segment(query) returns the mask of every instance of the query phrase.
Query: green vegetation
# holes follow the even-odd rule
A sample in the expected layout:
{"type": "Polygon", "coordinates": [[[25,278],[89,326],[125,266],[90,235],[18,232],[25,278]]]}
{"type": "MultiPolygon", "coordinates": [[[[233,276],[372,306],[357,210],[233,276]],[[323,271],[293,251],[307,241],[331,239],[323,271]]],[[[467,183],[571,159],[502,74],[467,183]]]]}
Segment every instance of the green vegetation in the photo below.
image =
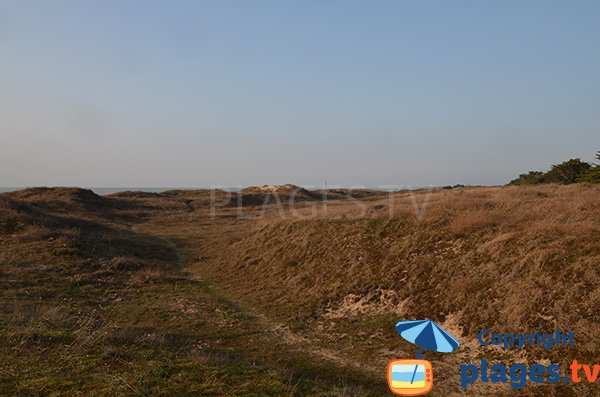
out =
{"type": "MultiPolygon", "coordinates": [[[[529,171],[528,173],[519,175],[519,177],[511,181],[509,185],[530,185],[548,183],[564,184],[581,183],[600,183],[600,165],[588,163],[576,158],[552,166],[550,170],[546,172],[534,171],[529,171]]],[[[600,151],[595,157],[600,160],[600,151]]]]}
{"type": "MultiPolygon", "coordinates": [[[[385,390],[385,383],[371,381],[361,373],[314,357],[297,346],[291,346],[273,331],[273,324],[239,304],[233,302],[200,277],[185,271],[189,253],[174,236],[162,237],[166,229],[142,230],[149,218],[134,216],[144,210],[146,214],[170,214],[170,208],[186,208],[173,202],[163,206],[161,201],[135,204],[122,199],[98,197],[88,190],[60,189],[33,189],[0,195],[0,376],[0,396],[340,396],[380,396],[385,390]]],[[[181,230],[182,238],[188,233],[193,245],[198,243],[190,228],[181,230]]],[[[180,227],[172,218],[168,225],[180,227]]]]}

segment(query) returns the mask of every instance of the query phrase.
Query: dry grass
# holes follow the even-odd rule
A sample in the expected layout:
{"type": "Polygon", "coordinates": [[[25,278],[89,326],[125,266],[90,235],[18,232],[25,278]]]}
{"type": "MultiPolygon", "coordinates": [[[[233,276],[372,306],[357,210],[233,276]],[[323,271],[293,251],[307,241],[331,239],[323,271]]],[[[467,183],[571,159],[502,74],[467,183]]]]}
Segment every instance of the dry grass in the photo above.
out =
{"type": "MultiPolygon", "coordinates": [[[[339,384],[344,382],[344,390],[361,389],[365,377],[345,368],[333,369],[299,350],[288,346],[271,332],[271,326],[261,317],[250,314],[183,269],[188,250],[180,245],[181,234],[197,235],[197,228],[180,227],[189,219],[190,207],[178,199],[159,197],[157,201],[134,198],[101,198],[83,189],[33,189],[0,196],[0,328],[0,396],[80,395],[101,396],[139,395],[144,396],[245,396],[338,395],[339,384]],[[142,224],[147,218],[135,218],[135,214],[154,217],[158,224],[169,218],[157,231],[142,224]],[[172,226],[178,232],[166,237],[172,226]]],[[[371,395],[382,387],[376,385],[362,395],[371,395]]]]}
{"type": "MultiPolygon", "coordinates": [[[[367,191],[359,192],[360,201],[349,199],[345,191],[330,191],[336,202],[322,202],[323,192],[300,191],[297,208],[262,206],[269,189],[246,189],[242,219],[235,202],[222,205],[216,217],[210,217],[210,191],[174,191],[161,194],[125,193],[103,198],[81,189],[36,189],[0,195],[0,316],[0,335],[3,339],[0,369],[0,395],[301,395],[340,396],[383,395],[382,369],[390,357],[410,357],[414,352],[393,333],[393,324],[401,318],[433,318],[461,337],[463,346],[458,354],[430,357],[441,375],[436,380],[436,393],[458,396],[457,367],[460,362],[471,362],[482,353],[474,342],[475,333],[484,327],[500,331],[571,329],[578,335],[576,349],[543,352],[530,348],[521,356],[499,355],[499,359],[564,361],[566,356],[597,363],[598,343],[595,338],[599,317],[595,302],[600,298],[600,188],[594,185],[475,188],[397,193],[390,196],[367,191]]],[[[564,386],[528,387],[519,396],[593,395],[588,389],[564,386]]],[[[474,395],[516,395],[507,388],[473,388],[474,395]]],[[[216,197],[224,204],[230,193],[220,192],[216,197]]],[[[289,200],[291,187],[277,192],[289,200]]]]}
{"type": "MultiPolygon", "coordinates": [[[[596,186],[548,186],[459,189],[396,194],[392,197],[366,200],[363,207],[353,202],[344,202],[326,209],[327,216],[300,220],[298,216],[282,217],[279,210],[249,226],[244,237],[221,251],[214,260],[200,263],[201,272],[209,275],[229,292],[280,321],[326,345],[332,344],[355,359],[383,366],[390,357],[388,352],[401,346],[391,330],[398,318],[431,318],[443,324],[452,319],[452,326],[464,341],[473,341],[477,332],[485,328],[510,332],[525,332],[540,329],[552,332],[555,328],[572,329],[578,337],[576,348],[568,353],[593,361],[600,346],[595,337],[599,318],[593,300],[600,295],[600,239],[600,188],[596,186]],[[387,306],[383,297],[373,300],[373,291],[388,291],[401,306],[394,304],[387,306]],[[348,335],[343,324],[363,336],[348,335]],[[344,313],[345,318],[336,318],[330,313],[344,313]],[[371,335],[379,335],[380,339],[372,340],[371,335]]],[[[533,359],[564,360],[565,351],[540,352],[535,350],[526,352],[533,359]]],[[[547,388],[534,388],[521,393],[558,396],[565,392],[547,388]]],[[[451,377],[438,388],[450,390],[455,379],[451,377]]],[[[298,209],[307,215],[313,208],[298,209]]]]}

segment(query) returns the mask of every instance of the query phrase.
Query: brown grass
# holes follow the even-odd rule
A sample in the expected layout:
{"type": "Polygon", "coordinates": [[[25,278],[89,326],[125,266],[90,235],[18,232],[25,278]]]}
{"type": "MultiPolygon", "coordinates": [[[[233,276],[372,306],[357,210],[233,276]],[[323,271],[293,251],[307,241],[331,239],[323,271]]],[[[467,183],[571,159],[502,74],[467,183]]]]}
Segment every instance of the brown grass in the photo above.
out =
{"type": "MultiPolygon", "coordinates": [[[[146,396],[249,395],[289,396],[294,395],[337,396],[339,391],[360,390],[370,382],[360,373],[341,367],[334,369],[322,363],[312,361],[312,357],[297,347],[288,345],[271,332],[271,324],[236,305],[183,268],[190,251],[181,244],[182,234],[192,238],[206,233],[203,227],[185,228],[191,209],[181,198],[158,197],[156,201],[136,198],[101,198],[83,189],[35,189],[0,195],[0,396],[76,395],[105,396],[138,395],[146,396]],[[160,230],[144,225],[148,220],[133,215],[154,216],[160,230]]],[[[370,395],[383,387],[372,384],[362,395],[370,395]]],[[[230,240],[214,235],[224,244],[230,240]]]]}
{"type": "MultiPolygon", "coordinates": [[[[600,259],[600,189],[596,186],[549,186],[534,187],[473,188],[397,194],[391,198],[368,200],[366,212],[354,203],[342,203],[327,210],[328,217],[302,220],[292,217],[283,220],[279,212],[274,212],[212,260],[201,264],[201,271],[211,276],[230,293],[268,313],[274,318],[325,343],[333,343],[350,355],[382,366],[389,357],[381,354],[382,348],[402,345],[393,335],[393,323],[398,319],[431,318],[445,325],[450,318],[463,341],[473,341],[478,331],[485,328],[509,332],[525,332],[540,329],[550,332],[557,328],[574,330],[578,338],[576,350],[569,352],[593,360],[600,346],[595,337],[599,318],[592,299],[600,295],[600,273],[596,270],[600,259]],[[379,343],[369,344],[358,338],[349,337],[335,325],[349,320],[353,329],[364,327],[365,335],[382,335],[379,343]],[[389,291],[402,306],[373,301],[373,291],[389,291]],[[333,319],[331,313],[345,313],[346,319],[333,319]],[[372,321],[387,320],[374,326],[372,321]]],[[[564,352],[526,352],[533,359],[563,360],[564,352]]],[[[538,391],[545,395],[556,395],[554,391],[543,388],[538,391]]]]}
{"type": "MultiPolygon", "coordinates": [[[[322,192],[303,192],[295,210],[261,206],[268,191],[258,188],[248,190],[242,219],[232,202],[222,206],[214,218],[210,216],[210,191],[173,191],[162,194],[125,193],[103,198],[81,189],[39,189],[0,195],[0,297],[5,304],[0,311],[0,330],[5,354],[0,369],[0,393],[25,395],[68,394],[93,395],[382,395],[386,388],[381,371],[389,358],[413,356],[413,348],[394,335],[393,326],[398,319],[432,318],[459,336],[463,345],[455,355],[429,357],[441,375],[436,380],[436,395],[460,395],[456,375],[460,362],[473,362],[482,354],[500,354],[479,349],[473,340],[483,327],[506,332],[564,329],[577,333],[575,349],[543,351],[528,348],[523,355],[503,355],[501,359],[561,362],[576,355],[582,361],[597,362],[597,325],[600,320],[595,303],[600,296],[600,188],[596,186],[548,186],[475,188],[395,193],[390,196],[364,191],[359,201],[349,200],[345,191],[331,192],[337,203],[321,201],[322,192]]],[[[472,395],[540,396],[593,395],[588,389],[549,385],[528,388],[515,394],[508,388],[475,387],[472,395]]],[[[290,189],[281,189],[280,195],[288,198],[290,189]]]]}

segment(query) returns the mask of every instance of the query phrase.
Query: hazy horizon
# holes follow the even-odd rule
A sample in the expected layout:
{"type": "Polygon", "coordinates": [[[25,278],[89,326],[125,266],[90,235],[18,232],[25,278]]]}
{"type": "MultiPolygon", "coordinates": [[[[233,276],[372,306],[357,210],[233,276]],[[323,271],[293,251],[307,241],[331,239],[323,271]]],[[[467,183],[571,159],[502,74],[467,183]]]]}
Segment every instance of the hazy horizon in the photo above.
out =
{"type": "MultiPolygon", "coordinates": [[[[246,188],[254,187],[263,185],[245,185],[225,186],[221,185],[209,186],[178,186],[146,187],[135,186],[109,187],[81,186],[70,185],[50,186],[40,185],[38,186],[22,186],[4,187],[0,186],[0,193],[7,193],[25,189],[41,187],[58,188],[81,188],[90,190],[99,195],[105,195],[127,191],[146,192],[159,193],[171,190],[208,190],[215,189],[229,191],[234,191],[246,188]]],[[[392,191],[420,189],[432,189],[441,188],[450,185],[430,186],[391,185],[370,186],[362,185],[350,185],[346,186],[340,185],[327,185],[327,189],[369,189],[387,191],[392,191]]],[[[299,185],[298,187],[311,190],[316,190],[325,189],[326,185],[299,185]]]]}
{"type": "Polygon", "coordinates": [[[500,185],[529,170],[546,170],[553,164],[575,157],[591,162],[600,147],[600,50],[599,1],[457,2],[346,1],[342,2],[128,1],[81,2],[69,0],[48,1],[0,1],[0,88],[0,186],[243,186],[292,183],[303,186],[361,186],[500,185]]]}

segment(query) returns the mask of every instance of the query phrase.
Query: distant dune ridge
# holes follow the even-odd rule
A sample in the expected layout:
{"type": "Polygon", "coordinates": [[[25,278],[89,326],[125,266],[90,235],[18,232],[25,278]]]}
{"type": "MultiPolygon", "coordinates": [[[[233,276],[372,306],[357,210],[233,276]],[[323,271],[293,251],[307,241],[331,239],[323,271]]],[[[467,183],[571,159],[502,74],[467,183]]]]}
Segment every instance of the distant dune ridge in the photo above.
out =
{"type": "MultiPolygon", "coordinates": [[[[143,394],[159,389],[170,395],[196,395],[204,390],[217,395],[230,392],[282,395],[383,395],[386,387],[382,379],[388,359],[413,356],[414,350],[394,334],[393,325],[399,319],[431,318],[459,337],[462,348],[450,355],[431,355],[436,373],[434,392],[459,396],[458,365],[481,355],[474,340],[478,331],[485,328],[500,332],[571,330],[576,334],[576,347],[541,351],[529,348],[520,353],[484,351],[500,360],[547,360],[564,364],[575,356],[582,361],[597,362],[598,300],[600,296],[600,185],[550,185],[422,190],[391,193],[368,190],[306,190],[293,185],[266,185],[234,191],[174,190],[160,193],[124,192],[103,196],[78,188],[36,188],[0,194],[0,296],[5,303],[0,312],[0,330],[4,351],[1,394],[63,393],[85,390],[93,394],[125,394],[133,389],[143,394]],[[123,382],[106,382],[118,373],[123,382]],[[252,330],[252,334],[239,334],[240,327],[252,330]],[[245,216],[239,217],[238,205],[242,204],[245,216]],[[211,288],[197,280],[210,280],[211,288]]],[[[530,386],[518,392],[518,396],[593,396],[595,384],[530,386]]],[[[511,396],[515,393],[505,386],[473,384],[469,396],[511,396]]]]}

